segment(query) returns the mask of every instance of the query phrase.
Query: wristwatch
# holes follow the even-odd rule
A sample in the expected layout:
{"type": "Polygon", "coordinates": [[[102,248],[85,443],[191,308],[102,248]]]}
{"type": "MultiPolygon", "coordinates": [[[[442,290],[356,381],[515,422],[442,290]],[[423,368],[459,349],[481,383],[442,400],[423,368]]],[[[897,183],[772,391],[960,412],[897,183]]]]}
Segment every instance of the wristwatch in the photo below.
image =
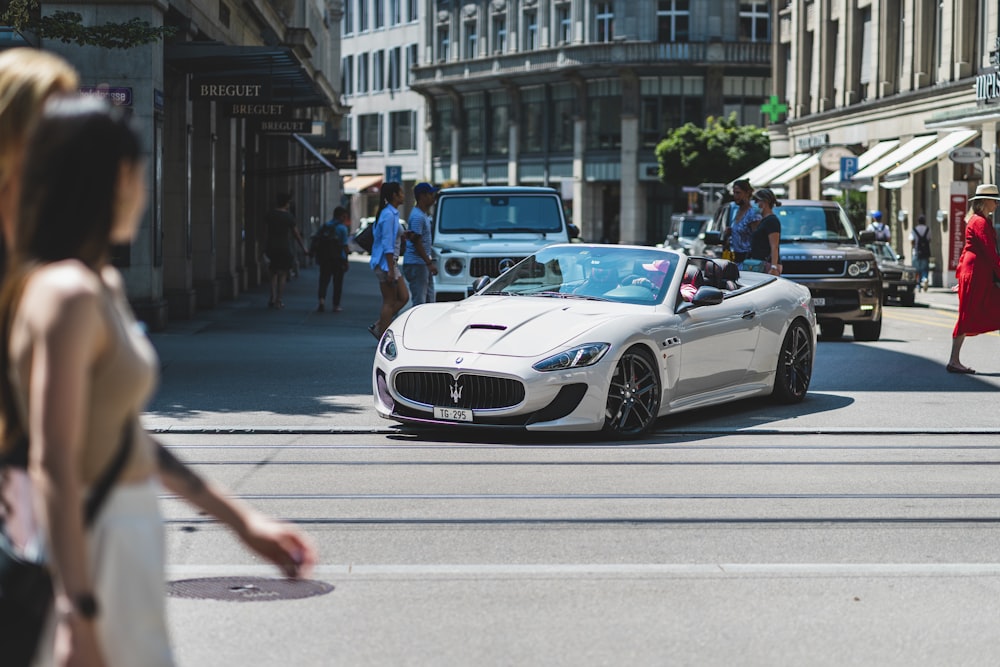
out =
{"type": "Polygon", "coordinates": [[[91,593],[81,593],[72,598],[73,609],[83,618],[89,620],[95,619],[99,614],[99,606],[95,596],[91,593]]]}

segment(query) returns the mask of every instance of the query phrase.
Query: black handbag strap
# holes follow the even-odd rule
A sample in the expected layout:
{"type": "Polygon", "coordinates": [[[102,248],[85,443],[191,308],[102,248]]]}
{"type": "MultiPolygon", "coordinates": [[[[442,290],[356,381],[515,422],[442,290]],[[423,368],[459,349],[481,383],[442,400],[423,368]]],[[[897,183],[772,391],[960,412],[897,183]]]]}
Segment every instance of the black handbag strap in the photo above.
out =
{"type": "Polygon", "coordinates": [[[109,494],[124,468],[132,448],[134,421],[128,418],[124,426],[120,445],[113,459],[108,467],[92,487],[84,503],[84,516],[85,526],[90,527],[94,522],[109,494]]]}

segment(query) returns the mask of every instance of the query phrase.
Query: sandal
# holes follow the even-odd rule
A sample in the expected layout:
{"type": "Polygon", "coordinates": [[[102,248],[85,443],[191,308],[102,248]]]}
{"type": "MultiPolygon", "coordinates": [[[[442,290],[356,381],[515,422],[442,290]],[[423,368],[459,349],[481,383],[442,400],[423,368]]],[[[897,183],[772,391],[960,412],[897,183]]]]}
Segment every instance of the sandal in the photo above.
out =
{"type": "Polygon", "coordinates": [[[951,373],[962,374],[975,374],[976,372],[973,368],[959,366],[949,363],[946,367],[947,372],[951,373]]]}

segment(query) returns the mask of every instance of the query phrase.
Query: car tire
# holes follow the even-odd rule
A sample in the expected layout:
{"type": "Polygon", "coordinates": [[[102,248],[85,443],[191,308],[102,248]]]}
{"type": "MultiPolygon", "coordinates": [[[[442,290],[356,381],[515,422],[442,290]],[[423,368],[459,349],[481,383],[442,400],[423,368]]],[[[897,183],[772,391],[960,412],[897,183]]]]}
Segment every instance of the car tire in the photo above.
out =
{"type": "Polygon", "coordinates": [[[789,327],[779,351],[772,395],[773,400],[781,403],[790,404],[801,402],[805,397],[810,384],[813,364],[813,343],[807,326],[802,321],[796,321],[789,327]]]}
{"type": "Polygon", "coordinates": [[[843,336],[845,325],[843,321],[833,321],[829,322],[824,322],[820,324],[820,339],[828,341],[835,341],[840,340],[843,336]]]}
{"type": "Polygon", "coordinates": [[[857,322],[852,325],[854,341],[871,342],[878,341],[880,337],[882,325],[882,320],[880,317],[877,321],[871,322],[857,322]]]}
{"type": "Polygon", "coordinates": [[[604,432],[623,437],[636,437],[646,432],[656,420],[661,400],[661,388],[659,371],[650,353],[639,345],[626,350],[617,364],[609,386],[605,415],[604,432]]]}

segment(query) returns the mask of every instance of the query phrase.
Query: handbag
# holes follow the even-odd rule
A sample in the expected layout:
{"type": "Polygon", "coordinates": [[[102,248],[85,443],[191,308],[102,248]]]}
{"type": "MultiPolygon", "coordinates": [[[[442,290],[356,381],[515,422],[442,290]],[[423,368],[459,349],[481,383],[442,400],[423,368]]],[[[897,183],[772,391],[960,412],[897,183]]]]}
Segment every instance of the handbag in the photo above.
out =
{"type": "MultiPolygon", "coordinates": [[[[4,517],[0,517],[0,644],[4,665],[26,666],[31,663],[41,637],[53,600],[53,585],[51,571],[41,554],[28,555],[15,545],[8,532],[5,518],[9,518],[11,509],[8,502],[4,502],[4,517]]],[[[119,448],[108,467],[94,485],[87,497],[83,509],[85,526],[90,527],[98,515],[114,484],[124,468],[132,447],[133,420],[126,421],[119,448]]],[[[11,469],[25,467],[27,459],[28,441],[23,435],[2,462],[7,469],[2,469],[0,490],[9,485],[11,469]]]]}

